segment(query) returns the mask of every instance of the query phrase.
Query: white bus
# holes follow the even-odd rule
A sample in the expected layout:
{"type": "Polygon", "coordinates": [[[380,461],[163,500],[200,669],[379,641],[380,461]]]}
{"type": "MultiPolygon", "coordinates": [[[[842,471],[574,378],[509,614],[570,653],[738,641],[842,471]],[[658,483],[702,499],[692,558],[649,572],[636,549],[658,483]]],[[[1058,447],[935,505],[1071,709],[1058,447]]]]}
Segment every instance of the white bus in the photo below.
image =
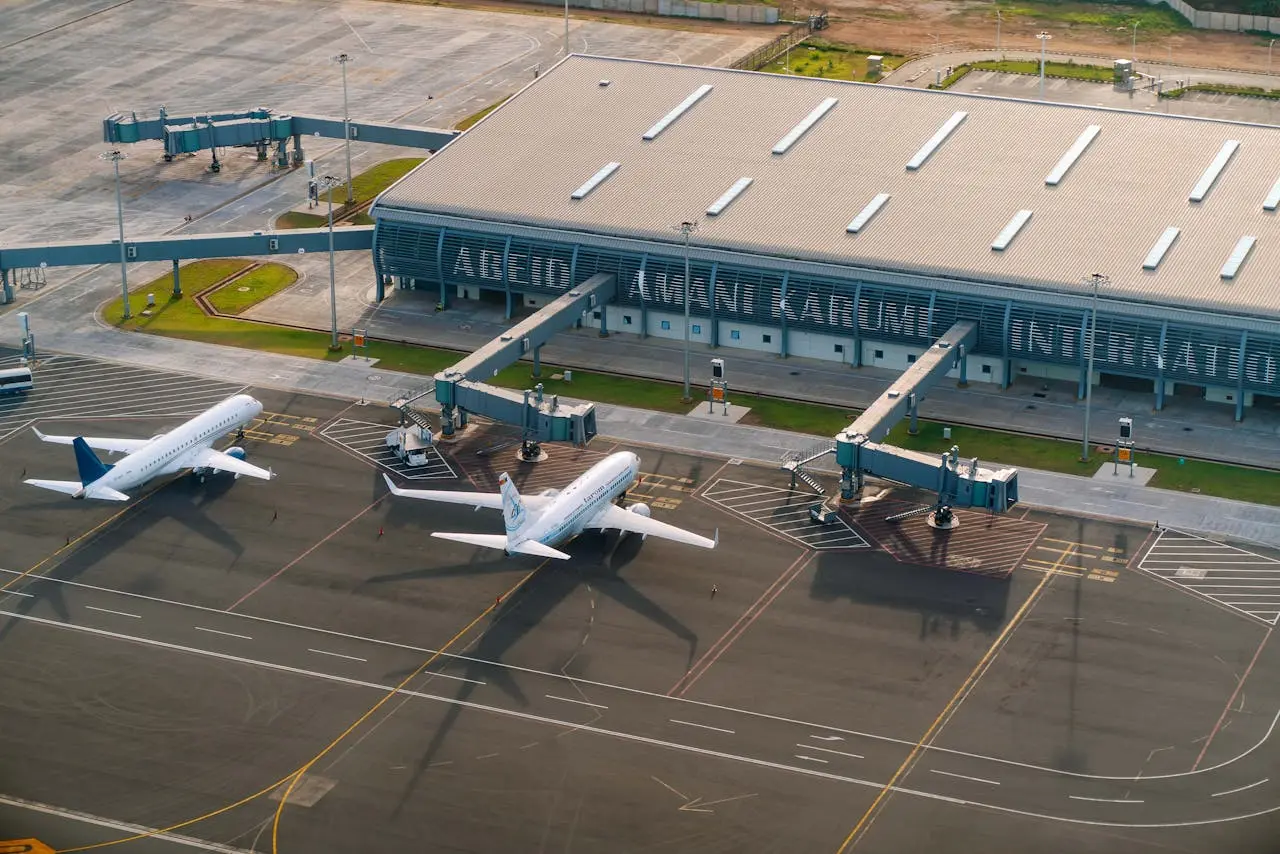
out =
{"type": "Polygon", "coordinates": [[[34,388],[32,371],[27,367],[17,367],[19,368],[0,369],[0,394],[26,392],[34,388]]]}

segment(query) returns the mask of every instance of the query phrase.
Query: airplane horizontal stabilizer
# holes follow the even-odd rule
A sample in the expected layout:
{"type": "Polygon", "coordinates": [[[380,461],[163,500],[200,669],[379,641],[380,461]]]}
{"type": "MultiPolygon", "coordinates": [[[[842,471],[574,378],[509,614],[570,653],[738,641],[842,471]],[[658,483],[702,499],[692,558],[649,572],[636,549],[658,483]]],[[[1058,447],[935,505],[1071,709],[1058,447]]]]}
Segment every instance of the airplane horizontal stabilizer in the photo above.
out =
{"type": "Polygon", "coordinates": [[[497,534],[479,534],[444,532],[432,532],[432,537],[515,553],[568,560],[570,555],[533,540],[527,540],[515,545],[510,544],[506,536],[497,534]]]}
{"type": "Polygon", "coordinates": [[[123,501],[129,500],[129,496],[109,487],[99,485],[86,487],[77,481],[64,481],[29,479],[23,482],[40,488],[59,492],[76,497],[106,500],[123,501]]]}
{"type": "Polygon", "coordinates": [[[570,555],[535,540],[525,540],[515,545],[507,547],[509,551],[535,556],[565,560],[571,559],[570,555]]]}

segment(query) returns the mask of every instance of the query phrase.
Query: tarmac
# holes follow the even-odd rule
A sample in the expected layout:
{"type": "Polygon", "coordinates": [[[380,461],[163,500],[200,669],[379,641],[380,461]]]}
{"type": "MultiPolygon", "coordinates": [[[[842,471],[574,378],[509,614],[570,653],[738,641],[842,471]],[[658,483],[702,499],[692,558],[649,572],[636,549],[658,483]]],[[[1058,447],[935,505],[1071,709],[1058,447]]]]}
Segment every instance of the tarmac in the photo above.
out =
{"type": "MultiPolygon", "coordinates": [[[[862,539],[824,546],[793,520],[814,499],[788,491],[781,471],[641,443],[554,450],[546,464],[517,466],[506,429],[476,428],[439,454],[450,467],[440,486],[491,489],[499,470],[511,469],[524,493],[561,485],[612,449],[639,452],[645,477],[628,498],[691,530],[721,532],[715,559],[672,542],[586,535],[571,544],[572,562],[552,566],[427,539],[428,530],[493,531],[495,516],[389,497],[377,462],[358,452],[352,423],[390,430],[395,413],[373,405],[249,386],[266,408],[243,442],[250,459],[279,473],[275,482],[179,477],[136,495],[131,505],[85,504],[20,485],[20,473],[70,477],[75,463],[14,428],[0,438],[0,527],[7,551],[0,573],[0,642],[11,665],[0,672],[0,693],[23,700],[6,706],[0,734],[0,829],[60,848],[147,834],[120,851],[267,850],[284,777],[305,766],[278,827],[278,850],[638,850],[833,851],[848,837],[863,851],[1006,849],[1010,837],[1046,850],[1126,851],[1175,839],[1183,850],[1250,851],[1275,828],[1272,784],[1274,710],[1280,706],[1271,618],[1185,588],[1238,568],[1232,553],[1186,558],[1186,535],[1033,510],[1005,520],[960,510],[961,526],[942,542],[921,518],[884,527],[885,503],[847,517],[862,539]],[[1158,562],[1199,559],[1200,579],[1163,578],[1158,562]]],[[[26,402],[44,427],[144,436],[203,405],[197,398],[150,416],[147,384],[139,383],[88,412],[39,409],[54,385],[26,402]]],[[[60,383],[105,366],[80,359],[60,383]]],[[[191,379],[191,393],[224,392],[213,380],[191,379]]],[[[1259,549],[1253,560],[1280,567],[1280,551],[1259,549]]]]}

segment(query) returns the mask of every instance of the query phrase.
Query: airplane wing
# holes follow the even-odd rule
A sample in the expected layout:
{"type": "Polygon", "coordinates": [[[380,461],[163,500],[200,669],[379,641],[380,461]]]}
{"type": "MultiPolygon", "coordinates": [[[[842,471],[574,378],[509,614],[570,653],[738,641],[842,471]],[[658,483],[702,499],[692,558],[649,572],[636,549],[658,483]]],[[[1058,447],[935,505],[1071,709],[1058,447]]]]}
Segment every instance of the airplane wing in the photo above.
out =
{"type": "MultiPolygon", "coordinates": [[[[396,486],[389,476],[383,475],[390,491],[396,496],[448,503],[460,504],[479,508],[503,510],[501,493],[484,493],[455,491],[403,489],[396,486]]],[[[522,496],[520,500],[534,510],[546,503],[542,496],[522,496]]]]}
{"type": "Polygon", "coordinates": [[[275,476],[273,472],[248,463],[242,460],[220,451],[205,447],[186,457],[183,461],[186,466],[192,468],[208,468],[268,480],[275,476]]]}
{"type": "Polygon", "coordinates": [[[611,503],[588,527],[593,528],[610,528],[645,535],[649,535],[710,549],[715,548],[718,543],[718,531],[716,539],[709,539],[669,524],[627,510],[611,503]]]}
{"type": "MultiPolygon", "coordinates": [[[[81,437],[90,448],[116,453],[133,453],[150,443],[150,439],[135,439],[100,437],[81,437]]],[[[33,426],[33,430],[41,441],[51,443],[70,445],[78,437],[73,436],[51,435],[43,433],[33,426]]]]}

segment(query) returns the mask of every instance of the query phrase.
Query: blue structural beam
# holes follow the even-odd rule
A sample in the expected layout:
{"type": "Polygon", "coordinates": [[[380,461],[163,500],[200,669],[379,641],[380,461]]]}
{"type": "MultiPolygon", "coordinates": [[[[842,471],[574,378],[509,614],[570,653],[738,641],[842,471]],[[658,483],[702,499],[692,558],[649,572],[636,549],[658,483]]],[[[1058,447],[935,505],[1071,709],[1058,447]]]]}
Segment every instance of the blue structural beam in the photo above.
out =
{"type": "MultiPolygon", "coordinates": [[[[134,143],[146,140],[163,140],[166,155],[172,156],[220,147],[266,145],[294,138],[297,147],[302,136],[344,139],[344,121],[340,118],[286,114],[263,108],[252,110],[179,116],[170,116],[162,108],[157,118],[141,118],[134,114],[116,114],[103,120],[103,141],[110,144],[134,143]]],[[[362,141],[437,151],[458,135],[458,131],[352,120],[350,124],[351,138],[362,141]]]]}
{"type": "Polygon", "coordinates": [[[918,405],[930,388],[956,368],[960,368],[963,383],[966,351],[977,339],[978,327],[975,321],[959,321],[914,362],[910,368],[848,427],[836,437],[836,458],[841,470],[841,495],[845,500],[854,498],[867,475],[937,492],[939,506],[981,507],[1002,514],[1017,502],[1017,469],[988,470],[979,468],[976,458],[961,464],[956,446],[942,455],[925,454],[878,444],[904,416],[911,416],[911,433],[915,432],[918,405]]]}
{"type": "MultiPolygon", "coordinates": [[[[125,242],[126,259],[131,262],[160,261],[246,256],[289,255],[304,252],[328,252],[328,228],[293,229],[270,233],[261,232],[171,236],[130,239],[125,242]]],[[[82,243],[49,243],[36,246],[0,247],[0,271],[44,266],[57,267],[118,263],[120,258],[119,240],[102,242],[82,243]]],[[[353,226],[334,229],[334,251],[371,250],[374,226],[353,226]]]]}
{"type": "Polygon", "coordinates": [[[584,314],[614,299],[616,295],[616,275],[601,273],[577,286],[435,377],[435,396],[441,407],[442,434],[450,437],[470,413],[521,426],[529,441],[567,441],[583,445],[596,434],[594,405],[589,403],[576,405],[561,404],[556,396],[544,397],[540,386],[522,393],[490,386],[483,382],[527,354],[533,354],[537,366],[539,349],[557,332],[580,322],[584,314]]]}
{"type": "Polygon", "coordinates": [[[930,388],[958,366],[963,366],[965,351],[976,342],[978,327],[975,321],[958,321],[911,365],[890,388],[868,407],[844,432],[849,434],[866,436],[870,441],[879,442],[905,414],[914,412],[930,388]]]}

